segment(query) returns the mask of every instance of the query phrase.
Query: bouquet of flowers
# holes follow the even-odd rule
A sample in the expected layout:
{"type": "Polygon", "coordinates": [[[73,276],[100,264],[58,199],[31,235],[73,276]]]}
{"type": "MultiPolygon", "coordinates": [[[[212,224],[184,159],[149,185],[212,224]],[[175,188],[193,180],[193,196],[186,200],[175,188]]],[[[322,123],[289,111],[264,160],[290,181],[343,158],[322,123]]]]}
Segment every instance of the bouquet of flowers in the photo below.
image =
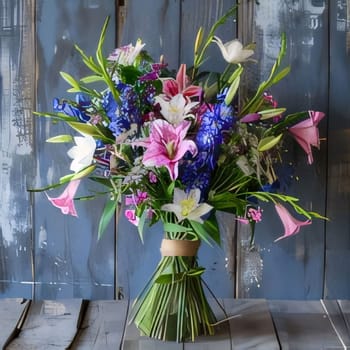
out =
{"type": "Polygon", "coordinates": [[[90,75],[77,79],[66,73],[60,73],[70,86],[69,92],[76,94],[72,100],[54,99],[54,113],[40,112],[36,114],[65,122],[76,132],[77,136],[61,135],[50,138],[49,142],[75,142],[74,146],[67,153],[72,160],[69,174],[59,179],[58,183],[37,190],[46,191],[57,186],[66,185],[64,192],[58,197],[47,196],[51,203],[67,214],[78,216],[73,201],[81,180],[88,178],[103,185],[106,189],[103,193],[108,199],[99,223],[99,238],[121,203],[126,206],[125,214],[131,223],[136,224],[142,239],[145,222],[151,225],[159,221],[163,222],[164,236],[161,247],[162,258],[151,279],[134,303],[130,318],[143,334],[163,340],[173,339],[179,341],[189,338],[193,340],[200,334],[213,334],[216,320],[206,298],[201,277],[206,268],[199,266],[196,255],[200,242],[220,245],[220,233],[215,211],[226,211],[235,214],[236,219],[252,226],[262,218],[259,202],[273,202],[286,231],[279,239],[296,234],[301,226],[310,224],[313,218],[323,218],[319,214],[305,210],[298,203],[298,199],[281,192],[279,170],[283,164],[284,139],[289,136],[297,141],[307,154],[308,162],[312,163],[312,146],[319,146],[318,124],[325,114],[315,111],[307,111],[286,115],[286,109],[277,107],[268,90],[289,73],[289,67],[281,67],[286,48],[286,40],[282,35],[280,52],[271,70],[270,75],[248,99],[237,98],[245,62],[252,59],[254,53],[253,46],[245,47],[237,40],[224,43],[215,34],[218,27],[235,13],[235,6],[215,23],[205,37],[203,28],[199,29],[194,46],[194,60],[191,68],[182,63],[176,73],[169,70],[163,58],[157,63],[146,53],[142,41],[118,48],[108,56],[103,56],[103,46],[108,20],[104,23],[95,57],[88,57],[80,47],[76,46],[84,63],[91,71],[90,75]],[[206,72],[201,69],[207,49],[213,43],[227,62],[227,68],[222,72],[206,72]],[[302,221],[290,215],[287,206],[306,219],[302,221]]]}

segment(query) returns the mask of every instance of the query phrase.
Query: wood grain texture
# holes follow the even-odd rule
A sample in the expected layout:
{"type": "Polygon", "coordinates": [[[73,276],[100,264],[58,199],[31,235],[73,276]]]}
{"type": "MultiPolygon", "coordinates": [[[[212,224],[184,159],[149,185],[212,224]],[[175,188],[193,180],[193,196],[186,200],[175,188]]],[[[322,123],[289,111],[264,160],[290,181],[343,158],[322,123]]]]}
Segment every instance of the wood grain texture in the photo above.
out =
{"type": "Polygon", "coordinates": [[[266,300],[260,299],[248,300],[250,299],[228,299],[224,301],[225,310],[229,316],[234,317],[229,321],[230,325],[232,341],[232,347],[235,349],[271,349],[269,350],[279,349],[279,345],[277,340],[268,305],[266,300]]]}
{"type": "Polygon", "coordinates": [[[270,301],[269,306],[276,328],[277,333],[281,344],[282,349],[301,349],[305,350],[318,349],[343,349],[344,347],[338,335],[320,301],[270,301]]]}
{"type": "Polygon", "coordinates": [[[76,349],[87,350],[98,350],[102,349],[107,350],[112,350],[119,349],[123,339],[128,310],[129,305],[127,301],[102,300],[100,301],[93,301],[89,302],[84,318],[78,332],[76,339],[71,347],[72,350],[76,349]]]}
{"type": "Polygon", "coordinates": [[[26,312],[29,302],[22,299],[0,299],[0,312],[1,316],[0,321],[0,330],[1,328],[0,337],[0,348],[3,348],[7,344],[15,337],[17,336],[25,316],[26,312]]]}
{"type": "MultiPolygon", "coordinates": [[[[349,349],[350,319],[350,302],[346,300],[329,300],[311,301],[248,299],[219,299],[219,305],[214,299],[209,299],[219,322],[214,336],[196,338],[195,342],[164,342],[141,336],[134,324],[127,323],[128,301],[92,301],[88,303],[76,300],[35,302],[29,309],[28,315],[21,326],[21,333],[5,349],[43,349],[98,350],[102,349],[139,350],[223,350],[258,349],[267,350],[280,349],[294,350],[349,349]],[[86,307],[85,311],[80,307],[83,303],[86,307]]],[[[3,334],[11,332],[8,322],[15,328],[17,318],[23,310],[17,299],[0,301],[1,326],[0,341],[4,339],[3,334]]]]}
{"type": "Polygon", "coordinates": [[[8,345],[7,349],[16,350],[25,349],[31,350],[63,349],[68,348],[74,338],[77,331],[77,326],[82,300],[78,299],[71,300],[70,299],[52,301],[46,300],[44,301],[32,302],[30,309],[19,334],[20,335],[8,345]]]}

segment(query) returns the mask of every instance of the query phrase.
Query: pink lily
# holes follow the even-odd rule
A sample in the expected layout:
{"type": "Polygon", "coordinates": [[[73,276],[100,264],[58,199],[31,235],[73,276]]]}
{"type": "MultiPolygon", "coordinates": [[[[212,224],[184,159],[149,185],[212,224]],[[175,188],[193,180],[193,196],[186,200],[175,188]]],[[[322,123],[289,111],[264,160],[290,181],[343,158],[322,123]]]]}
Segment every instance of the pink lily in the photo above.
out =
{"type": "Polygon", "coordinates": [[[69,214],[73,216],[78,216],[74,205],[74,197],[79,185],[81,180],[74,180],[70,182],[69,183],[63,192],[59,197],[53,198],[47,195],[47,192],[46,194],[50,202],[56,207],[60,209],[63,214],[69,214]]]}
{"type": "Polygon", "coordinates": [[[294,235],[298,233],[299,233],[301,226],[304,226],[309,225],[313,222],[311,220],[301,221],[298,220],[291,216],[287,209],[279,203],[277,203],[276,205],[275,203],[275,208],[283,224],[285,232],[284,232],[283,236],[282,236],[278,238],[273,242],[276,242],[280,240],[294,235]]]}
{"type": "Polygon", "coordinates": [[[197,148],[194,141],[185,139],[188,130],[191,124],[191,122],[185,120],[177,126],[173,126],[173,125],[164,120],[158,119],[153,122],[149,139],[137,144],[147,147],[143,157],[143,162],[145,166],[154,166],[158,167],[165,166],[168,170],[172,180],[176,179],[178,175],[178,162],[184,155],[188,151],[195,155],[197,152],[197,148]]]}
{"type": "Polygon", "coordinates": [[[309,118],[300,122],[297,124],[289,128],[289,131],[304,150],[308,156],[308,163],[311,164],[313,163],[313,159],[311,146],[320,147],[319,132],[317,126],[322,119],[325,115],[324,113],[316,111],[309,111],[309,118]]]}
{"type": "Polygon", "coordinates": [[[181,64],[178,72],[176,76],[176,80],[174,79],[167,79],[163,81],[163,93],[168,97],[172,97],[178,94],[182,94],[183,96],[188,98],[197,96],[200,97],[202,93],[202,88],[194,85],[190,85],[189,79],[186,73],[186,64],[181,64]]]}

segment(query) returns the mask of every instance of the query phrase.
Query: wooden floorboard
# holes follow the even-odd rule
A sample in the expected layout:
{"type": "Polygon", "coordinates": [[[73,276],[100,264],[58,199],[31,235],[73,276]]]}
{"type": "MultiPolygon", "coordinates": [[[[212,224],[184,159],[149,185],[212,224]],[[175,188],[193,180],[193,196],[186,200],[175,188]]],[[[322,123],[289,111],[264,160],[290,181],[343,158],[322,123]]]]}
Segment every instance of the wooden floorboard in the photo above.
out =
{"type": "Polygon", "coordinates": [[[101,350],[118,350],[121,346],[128,310],[128,301],[103,300],[101,301],[90,301],[85,314],[77,336],[71,347],[72,350],[101,350]]]}
{"type": "Polygon", "coordinates": [[[275,332],[267,301],[263,299],[224,299],[225,310],[230,318],[230,325],[232,341],[232,348],[236,350],[245,349],[257,349],[279,350],[279,344],[275,332]]]}
{"type": "Polygon", "coordinates": [[[1,349],[14,337],[18,334],[22,317],[26,311],[29,301],[25,301],[22,299],[0,299],[0,347],[1,349]]]}
{"type": "Polygon", "coordinates": [[[291,350],[350,349],[350,301],[344,300],[300,301],[267,301],[263,299],[230,299],[218,300],[219,304],[214,299],[210,300],[212,308],[217,316],[218,323],[215,327],[216,332],[214,336],[196,338],[195,342],[188,341],[181,343],[160,341],[141,336],[135,325],[127,323],[127,316],[130,311],[128,302],[108,300],[98,301],[67,300],[27,302],[21,303],[22,299],[2,299],[0,303],[0,344],[2,349],[17,350],[46,350],[59,349],[82,350],[212,350],[238,350],[249,349],[266,350],[283,349],[291,350]],[[8,339],[17,335],[6,347],[5,344],[8,339]]]}
{"type": "Polygon", "coordinates": [[[338,336],[327,314],[320,301],[270,301],[269,308],[275,323],[278,336],[280,340],[282,349],[296,349],[305,350],[328,349],[345,349],[338,336]]]}
{"type": "Polygon", "coordinates": [[[22,328],[17,338],[12,341],[6,348],[6,350],[41,350],[64,349],[68,348],[75,336],[77,331],[77,327],[82,301],[81,299],[69,299],[65,300],[60,300],[50,301],[48,300],[32,302],[22,328]]]}

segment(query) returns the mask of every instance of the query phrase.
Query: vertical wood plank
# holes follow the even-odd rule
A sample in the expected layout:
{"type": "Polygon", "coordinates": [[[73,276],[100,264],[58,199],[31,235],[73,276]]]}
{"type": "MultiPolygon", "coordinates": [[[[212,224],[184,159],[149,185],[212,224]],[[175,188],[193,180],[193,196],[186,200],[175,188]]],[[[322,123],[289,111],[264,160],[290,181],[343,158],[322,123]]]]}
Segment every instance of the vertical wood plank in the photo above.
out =
{"type": "Polygon", "coordinates": [[[7,297],[21,297],[32,298],[32,244],[31,197],[27,191],[27,187],[31,184],[35,175],[34,159],[34,128],[31,112],[35,103],[35,25],[34,18],[35,0],[16,0],[14,1],[2,1],[0,5],[1,20],[0,29],[0,38],[1,42],[0,55],[0,208],[0,296],[7,297]]]}
{"type": "Polygon", "coordinates": [[[349,43],[349,15],[350,5],[349,1],[328,1],[329,7],[330,65],[329,105],[328,136],[328,175],[327,198],[327,214],[331,220],[327,223],[325,291],[325,298],[334,299],[350,299],[350,285],[344,276],[348,276],[350,272],[350,224],[349,220],[350,194],[350,155],[349,130],[350,122],[348,97],[350,92],[349,43]]]}
{"type": "MultiPolygon", "coordinates": [[[[180,0],[165,1],[153,0],[145,2],[134,0],[129,0],[125,2],[126,6],[125,14],[126,18],[122,34],[122,44],[135,43],[139,37],[146,45],[145,48],[153,58],[157,61],[161,55],[165,54],[165,60],[168,64],[170,69],[177,69],[179,61],[180,0]]],[[[159,248],[163,233],[162,225],[156,225],[151,228],[145,228],[144,237],[144,244],[141,241],[136,227],[128,222],[122,213],[119,219],[119,224],[117,230],[117,243],[118,269],[117,273],[118,279],[118,284],[122,289],[125,297],[136,298],[152,274],[160,258],[159,248]]],[[[123,213],[123,207],[120,212],[123,213]]]]}
{"type": "MultiPolygon", "coordinates": [[[[267,77],[279,51],[281,34],[285,31],[287,39],[287,51],[283,61],[283,66],[291,66],[291,72],[288,77],[269,90],[277,101],[279,107],[286,107],[288,114],[305,110],[317,110],[328,112],[328,35],[327,2],[284,2],[273,0],[271,1],[260,1],[255,7],[254,35],[256,42],[256,52],[254,56],[258,61],[258,74],[252,75],[251,86],[256,87],[258,83],[267,77]]],[[[283,226],[273,206],[261,204],[264,214],[264,220],[256,226],[256,242],[261,248],[260,253],[263,259],[263,283],[250,290],[250,297],[255,298],[264,297],[270,299],[319,299],[323,297],[325,226],[323,220],[313,220],[313,224],[303,228],[297,236],[275,243],[274,239],[283,234],[283,226]]],[[[300,198],[299,204],[309,210],[325,214],[326,193],[327,145],[325,141],[327,120],[334,120],[329,114],[326,121],[320,122],[320,135],[322,139],[319,151],[314,150],[314,162],[311,166],[307,164],[306,155],[299,145],[287,139],[288,152],[284,154],[287,166],[282,169],[282,186],[288,189],[288,193],[300,198]]]]}
{"type": "MultiPolygon", "coordinates": [[[[79,201],[75,204],[78,214],[78,218],[61,214],[60,210],[50,205],[44,192],[35,194],[35,233],[33,239],[35,250],[35,299],[83,298],[88,299],[110,299],[114,297],[115,242],[113,222],[108,228],[103,238],[98,241],[97,236],[99,219],[105,204],[105,198],[92,201],[79,201]]],[[[38,104],[36,110],[43,112],[53,112],[53,98],[67,98],[75,100],[75,95],[67,92],[69,86],[60,76],[60,71],[66,72],[79,79],[88,73],[75,46],[76,43],[88,56],[94,57],[101,29],[107,16],[111,16],[104,47],[104,54],[109,54],[115,47],[115,2],[108,0],[68,1],[54,1],[36,0],[37,35],[36,50],[37,50],[38,104]]],[[[61,134],[69,134],[76,136],[76,132],[63,123],[53,123],[49,119],[35,117],[36,131],[36,160],[35,169],[37,173],[36,182],[33,186],[39,188],[58,182],[61,176],[71,173],[69,169],[71,161],[66,153],[74,144],[52,144],[45,142],[48,138],[61,134]]],[[[78,188],[77,196],[91,195],[102,189],[89,181],[83,181],[78,188]]],[[[60,196],[65,186],[46,193],[52,197],[60,196]]]]}
{"type": "Polygon", "coordinates": [[[76,349],[79,350],[98,350],[102,349],[107,350],[112,350],[119,349],[121,346],[125,325],[127,320],[128,302],[126,301],[121,301],[106,300],[102,301],[90,301],[85,314],[84,319],[79,329],[78,335],[71,347],[72,350],[76,349]]]}
{"type": "Polygon", "coordinates": [[[225,309],[229,317],[233,317],[229,320],[231,332],[232,346],[235,349],[262,349],[276,350],[280,349],[278,341],[276,337],[274,328],[268,305],[266,301],[262,299],[225,299],[224,302],[225,309]]]}
{"type": "Polygon", "coordinates": [[[70,300],[53,301],[45,300],[32,303],[18,338],[14,339],[6,348],[11,350],[20,349],[36,349],[41,350],[63,348],[67,348],[71,343],[74,338],[77,331],[77,324],[80,312],[82,301],[78,299],[70,300]]]}
{"type": "Polygon", "coordinates": [[[126,19],[122,36],[122,43],[127,44],[130,42],[135,43],[138,38],[142,39],[142,42],[146,43],[145,50],[147,50],[153,58],[157,61],[161,55],[165,55],[165,61],[169,64],[169,68],[173,69],[178,67],[179,55],[179,20],[180,0],[164,1],[154,0],[150,0],[146,2],[142,2],[135,0],[127,0],[126,5],[126,19]]]}
{"type": "Polygon", "coordinates": [[[269,301],[269,307],[276,327],[276,331],[280,340],[282,349],[301,349],[305,350],[312,349],[321,349],[344,348],[322,306],[320,301],[269,301]]]}

